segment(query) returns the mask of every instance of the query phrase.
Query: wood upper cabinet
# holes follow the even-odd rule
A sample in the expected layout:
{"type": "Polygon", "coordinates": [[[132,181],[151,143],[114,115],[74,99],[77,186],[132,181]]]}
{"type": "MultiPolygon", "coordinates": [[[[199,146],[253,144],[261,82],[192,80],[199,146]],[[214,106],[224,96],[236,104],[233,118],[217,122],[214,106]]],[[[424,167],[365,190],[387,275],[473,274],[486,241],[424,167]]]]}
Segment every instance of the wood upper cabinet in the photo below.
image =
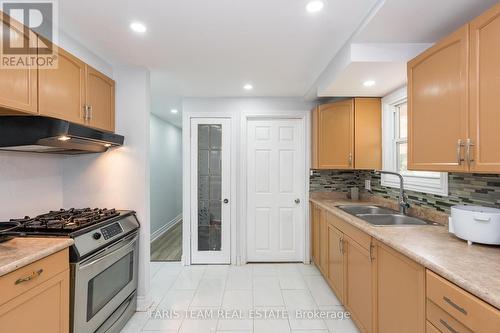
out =
{"type": "Polygon", "coordinates": [[[377,169],[381,167],[381,103],[379,98],[353,98],[317,106],[312,112],[312,169],[377,169]]]}
{"type": "Polygon", "coordinates": [[[355,152],[354,161],[355,169],[382,169],[382,156],[381,141],[382,143],[381,112],[382,108],[381,103],[381,99],[377,98],[354,98],[355,108],[355,136],[354,140],[355,146],[355,152]]]}
{"type": "Polygon", "coordinates": [[[345,284],[344,305],[351,311],[352,315],[358,326],[364,332],[375,332],[374,325],[374,304],[375,299],[374,295],[374,279],[375,275],[374,269],[372,247],[368,250],[346,235],[344,235],[345,257],[345,284]]]}
{"type": "Polygon", "coordinates": [[[58,66],[54,69],[39,69],[39,114],[65,120],[76,123],[85,124],[84,111],[86,95],[86,82],[85,63],[72,55],[61,48],[58,48],[58,66]]]}
{"type": "Polygon", "coordinates": [[[462,161],[460,143],[464,144],[467,137],[468,92],[469,26],[467,25],[442,40],[408,63],[408,120],[409,124],[408,133],[408,169],[415,170],[442,171],[465,171],[466,163],[462,161]]]}
{"type": "MultiPolygon", "coordinates": [[[[0,68],[0,115],[23,113],[35,114],[38,112],[37,97],[37,65],[31,67],[18,69],[0,68]]],[[[0,11],[0,37],[1,47],[3,47],[4,35],[3,36],[4,29],[10,27],[14,40],[10,42],[16,46],[18,42],[28,46],[31,40],[37,41],[35,36],[26,36],[21,25],[13,21],[8,25],[8,17],[0,11]]]]}
{"type": "Polygon", "coordinates": [[[0,278],[0,287],[2,291],[0,298],[0,327],[2,332],[29,332],[52,333],[69,333],[69,265],[68,250],[66,249],[34,263],[19,269],[0,278]],[[25,317],[29,320],[21,320],[25,317]],[[30,280],[25,278],[31,276],[30,280]]]}
{"type": "Polygon", "coordinates": [[[377,246],[376,260],[377,280],[377,320],[378,332],[389,333],[397,333],[401,332],[414,333],[425,333],[425,268],[378,241],[377,246]]]}
{"type": "Polygon", "coordinates": [[[354,166],[353,162],[354,154],[354,101],[351,99],[348,100],[317,106],[317,133],[318,137],[317,142],[317,159],[316,168],[321,169],[352,169],[354,166]]]}
{"type": "MultiPolygon", "coordinates": [[[[344,248],[343,239],[343,234],[336,228],[330,223],[328,223],[328,272],[327,279],[331,287],[340,301],[343,301],[344,297],[344,255],[343,246],[344,248]]],[[[327,213],[327,220],[331,219],[331,214],[327,213]]]]}
{"type": "Polygon", "coordinates": [[[489,172],[500,173],[500,95],[499,91],[500,83],[500,4],[498,4],[474,20],[470,24],[470,45],[471,49],[470,66],[470,98],[469,135],[472,145],[470,149],[470,171],[477,172],[489,172]]]}
{"type": "Polygon", "coordinates": [[[497,4],[471,22],[438,43],[408,63],[408,102],[409,135],[408,168],[414,170],[491,173],[500,173],[500,152],[498,148],[500,128],[500,95],[497,90],[500,85],[500,23],[500,4],[497,4]]]}
{"type": "Polygon", "coordinates": [[[86,104],[91,108],[89,109],[88,124],[92,127],[109,131],[114,131],[115,125],[115,82],[98,71],[87,65],[86,68],[86,82],[87,86],[86,93],[86,104]]]}

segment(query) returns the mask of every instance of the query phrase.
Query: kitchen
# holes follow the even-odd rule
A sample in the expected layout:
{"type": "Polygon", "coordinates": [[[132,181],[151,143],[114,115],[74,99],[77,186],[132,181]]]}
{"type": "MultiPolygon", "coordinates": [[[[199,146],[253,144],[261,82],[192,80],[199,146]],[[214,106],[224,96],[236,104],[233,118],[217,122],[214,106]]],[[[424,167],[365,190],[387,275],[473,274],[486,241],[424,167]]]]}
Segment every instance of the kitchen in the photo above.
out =
{"type": "Polygon", "coordinates": [[[499,260],[500,156],[498,152],[498,100],[500,12],[498,1],[390,1],[360,0],[347,4],[340,1],[203,2],[196,0],[164,3],[129,1],[127,7],[116,1],[41,1],[51,6],[26,7],[28,2],[2,2],[2,57],[20,61],[0,63],[0,220],[2,224],[0,255],[0,332],[242,332],[497,332],[500,325],[500,267],[499,260]],[[152,152],[162,152],[167,135],[150,135],[155,121],[177,128],[175,156],[164,155],[161,161],[177,160],[180,207],[163,219],[154,206],[173,199],[153,191],[153,185],[169,188],[173,181],[157,176],[167,165],[153,167],[152,152]],[[156,228],[155,220],[174,221],[182,229],[180,262],[149,262],[152,239],[168,227],[156,228]],[[25,8],[51,17],[49,30],[33,23],[25,8]],[[56,62],[25,63],[20,60],[34,55],[46,61],[51,55],[56,62]]]}

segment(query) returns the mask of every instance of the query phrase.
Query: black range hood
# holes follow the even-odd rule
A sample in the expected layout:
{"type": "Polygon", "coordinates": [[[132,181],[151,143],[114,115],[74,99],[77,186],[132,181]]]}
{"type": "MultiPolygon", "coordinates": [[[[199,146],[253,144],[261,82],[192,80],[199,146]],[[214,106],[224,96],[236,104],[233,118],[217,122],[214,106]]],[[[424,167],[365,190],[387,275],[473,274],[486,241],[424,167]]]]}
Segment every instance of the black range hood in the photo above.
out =
{"type": "Polygon", "coordinates": [[[107,151],[111,147],[117,147],[123,145],[124,140],[123,136],[94,129],[66,121],[48,117],[38,116],[0,116],[0,150],[9,151],[60,154],[72,155],[77,154],[100,153],[107,151]]]}

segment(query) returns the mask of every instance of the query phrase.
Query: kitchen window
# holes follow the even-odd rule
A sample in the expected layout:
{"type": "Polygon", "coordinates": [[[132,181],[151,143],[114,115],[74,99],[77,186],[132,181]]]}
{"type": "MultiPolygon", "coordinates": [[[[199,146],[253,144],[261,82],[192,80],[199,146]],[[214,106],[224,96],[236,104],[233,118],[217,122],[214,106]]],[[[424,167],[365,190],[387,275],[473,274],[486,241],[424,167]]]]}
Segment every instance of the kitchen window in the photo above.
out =
{"type": "MultiPolygon", "coordinates": [[[[405,189],[426,193],[448,196],[448,177],[447,173],[424,171],[411,171],[407,169],[408,153],[408,132],[407,89],[404,87],[383,98],[382,102],[383,106],[383,170],[392,171],[401,173],[405,180],[405,189]]],[[[381,182],[382,186],[399,188],[399,178],[389,175],[382,175],[381,182]]]]}

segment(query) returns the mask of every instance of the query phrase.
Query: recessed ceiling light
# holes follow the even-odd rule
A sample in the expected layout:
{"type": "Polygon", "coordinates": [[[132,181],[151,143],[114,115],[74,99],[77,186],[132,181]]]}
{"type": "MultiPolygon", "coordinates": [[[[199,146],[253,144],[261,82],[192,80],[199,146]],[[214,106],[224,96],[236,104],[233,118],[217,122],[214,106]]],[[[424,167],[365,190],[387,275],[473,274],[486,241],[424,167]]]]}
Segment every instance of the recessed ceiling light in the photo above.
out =
{"type": "Polygon", "coordinates": [[[58,140],[61,141],[66,141],[71,140],[71,137],[67,136],[62,136],[58,137],[58,140]]]}
{"type": "Polygon", "coordinates": [[[176,114],[178,113],[178,110],[176,109],[171,109],[171,113],[176,114]]]}
{"type": "Polygon", "coordinates": [[[377,83],[373,80],[367,80],[363,82],[363,85],[366,87],[371,87],[375,85],[377,83]]]}
{"type": "Polygon", "coordinates": [[[108,148],[111,147],[111,144],[107,143],[103,145],[105,146],[104,147],[108,148]]]}
{"type": "Polygon", "coordinates": [[[143,24],[139,22],[133,22],[130,24],[130,28],[135,32],[140,33],[145,33],[147,30],[146,26],[143,24]]]}
{"type": "Polygon", "coordinates": [[[313,0],[315,1],[311,1],[306,5],[306,9],[309,13],[313,13],[321,11],[324,7],[324,5],[323,1],[317,0],[313,0]]]}
{"type": "Polygon", "coordinates": [[[248,91],[253,90],[253,85],[251,84],[245,84],[243,87],[243,89],[248,91]]]}

